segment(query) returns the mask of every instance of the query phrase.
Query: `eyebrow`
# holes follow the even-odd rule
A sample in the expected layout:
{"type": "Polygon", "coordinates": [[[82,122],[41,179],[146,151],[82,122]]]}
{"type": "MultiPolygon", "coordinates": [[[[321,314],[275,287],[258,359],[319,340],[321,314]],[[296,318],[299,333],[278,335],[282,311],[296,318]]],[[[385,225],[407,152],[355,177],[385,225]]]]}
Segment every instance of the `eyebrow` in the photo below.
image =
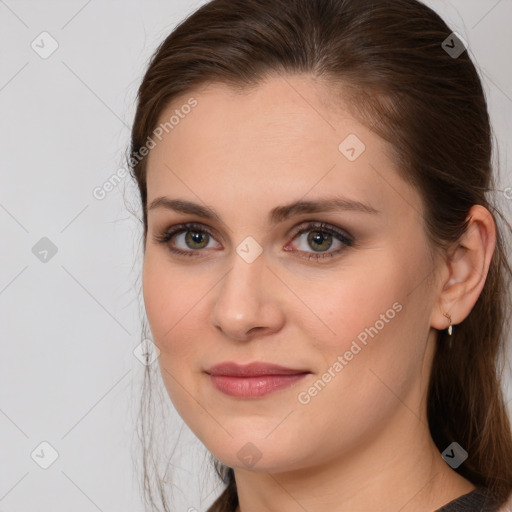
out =
{"type": "MultiPolygon", "coordinates": [[[[330,197],[307,201],[301,200],[273,208],[269,213],[268,222],[271,225],[281,222],[295,215],[326,212],[343,211],[352,211],[370,214],[379,214],[381,212],[370,205],[343,197],[330,197]]],[[[171,199],[162,195],[153,200],[148,207],[148,212],[158,208],[162,208],[186,214],[191,214],[206,219],[215,220],[222,223],[220,216],[212,209],[187,200],[177,199],[171,199]]]]}

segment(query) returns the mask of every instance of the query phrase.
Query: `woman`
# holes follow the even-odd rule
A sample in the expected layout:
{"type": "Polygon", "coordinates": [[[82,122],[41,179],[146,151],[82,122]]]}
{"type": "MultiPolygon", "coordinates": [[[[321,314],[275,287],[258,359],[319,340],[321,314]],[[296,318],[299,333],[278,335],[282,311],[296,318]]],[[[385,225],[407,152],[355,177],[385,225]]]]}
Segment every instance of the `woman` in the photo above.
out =
{"type": "MultiPolygon", "coordinates": [[[[143,295],[164,384],[175,409],[210,452],[226,489],[208,511],[416,511],[510,510],[512,483],[512,442],[510,424],[500,385],[511,270],[506,258],[498,211],[488,195],[493,189],[491,129],[481,81],[462,41],[435,12],[416,0],[213,0],[200,8],[174,30],[154,53],[140,88],[132,134],[130,164],[140,192],[144,232],[143,295]]],[[[168,509],[160,481],[164,510],[168,509]]]]}

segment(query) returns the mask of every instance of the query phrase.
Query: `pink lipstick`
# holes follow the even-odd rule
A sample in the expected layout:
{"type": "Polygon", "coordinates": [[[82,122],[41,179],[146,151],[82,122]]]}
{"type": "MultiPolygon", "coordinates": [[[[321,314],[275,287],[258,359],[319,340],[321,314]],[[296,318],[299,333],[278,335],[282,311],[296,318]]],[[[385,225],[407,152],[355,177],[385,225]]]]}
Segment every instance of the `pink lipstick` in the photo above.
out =
{"type": "Polygon", "coordinates": [[[205,372],[210,376],[211,381],[215,388],[227,395],[240,398],[255,398],[264,396],[276,391],[289,387],[310,373],[307,369],[294,369],[263,362],[257,362],[246,365],[242,365],[232,362],[226,362],[214,366],[205,372]]]}

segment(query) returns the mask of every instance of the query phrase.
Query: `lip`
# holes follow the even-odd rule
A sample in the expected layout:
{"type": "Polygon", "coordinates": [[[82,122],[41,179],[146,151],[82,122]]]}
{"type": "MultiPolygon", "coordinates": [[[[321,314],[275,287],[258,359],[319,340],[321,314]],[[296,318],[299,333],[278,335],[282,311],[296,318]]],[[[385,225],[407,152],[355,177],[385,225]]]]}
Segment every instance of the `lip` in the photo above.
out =
{"type": "Polygon", "coordinates": [[[309,370],[305,369],[294,369],[281,366],[270,363],[260,362],[255,362],[245,365],[241,365],[234,362],[223,362],[212,367],[205,372],[214,376],[247,377],[253,377],[273,375],[278,375],[282,376],[287,375],[294,375],[298,374],[309,373],[309,370]]]}
{"type": "Polygon", "coordinates": [[[294,369],[267,363],[257,362],[246,365],[242,365],[232,362],[226,362],[214,366],[206,372],[209,376],[212,383],[215,388],[225,394],[233,397],[242,398],[258,398],[291,386],[312,372],[302,369],[294,369]]]}

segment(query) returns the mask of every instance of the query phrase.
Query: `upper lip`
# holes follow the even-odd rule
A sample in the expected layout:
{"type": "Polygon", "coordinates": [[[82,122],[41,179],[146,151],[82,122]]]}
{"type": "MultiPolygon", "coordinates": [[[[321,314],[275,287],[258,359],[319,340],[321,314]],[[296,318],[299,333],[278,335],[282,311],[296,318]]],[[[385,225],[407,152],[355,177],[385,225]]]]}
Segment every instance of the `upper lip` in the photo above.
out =
{"type": "Polygon", "coordinates": [[[303,369],[293,369],[269,363],[261,362],[255,362],[245,365],[241,365],[234,362],[223,362],[212,367],[205,372],[211,375],[219,375],[239,377],[248,377],[266,375],[286,375],[308,373],[310,371],[303,369]]]}

